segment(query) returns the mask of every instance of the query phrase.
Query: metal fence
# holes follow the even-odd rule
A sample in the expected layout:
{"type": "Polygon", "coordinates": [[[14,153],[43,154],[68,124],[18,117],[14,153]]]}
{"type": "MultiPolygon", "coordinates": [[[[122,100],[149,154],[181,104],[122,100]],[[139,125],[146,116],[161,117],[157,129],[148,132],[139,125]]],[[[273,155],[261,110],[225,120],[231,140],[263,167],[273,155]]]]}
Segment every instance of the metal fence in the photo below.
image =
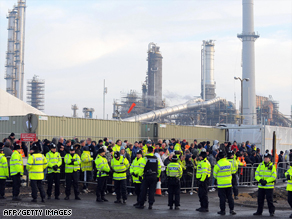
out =
{"type": "MultiPolygon", "coordinates": [[[[252,164],[248,164],[245,166],[240,166],[236,175],[238,184],[238,187],[257,187],[258,183],[255,179],[255,172],[260,163],[256,163],[252,164]]],[[[184,170],[183,176],[180,181],[181,191],[185,193],[189,191],[192,195],[194,191],[198,189],[196,177],[196,169],[194,168],[192,169],[184,170]]],[[[281,162],[276,164],[277,178],[275,184],[286,181],[285,173],[290,167],[289,162],[281,162]]],[[[162,171],[161,178],[161,191],[167,191],[167,179],[165,171],[162,171]]],[[[213,168],[209,180],[209,189],[217,188],[216,181],[213,176],[213,168]]],[[[128,191],[133,191],[132,177],[128,172],[127,177],[128,178],[127,187],[128,191]]],[[[108,190],[112,191],[113,190],[109,187],[113,187],[113,181],[111,176],[108,181],[108,190]]],[[[26,178],[25,176],[26,185],[29,186],[29,179],[27,171],[24,166],[26,178]]],[[[80,180],[79,183],[97,184],[96,180],[88,182],[80,180]]],[[[65,179],[61,179],[61,183],[65,181],[65,179]]],[[[7,180],[7,182],[11,182],[11,180],[7,180]]],[[[46,182],[48,180],[42,180],[46,182]]]]}

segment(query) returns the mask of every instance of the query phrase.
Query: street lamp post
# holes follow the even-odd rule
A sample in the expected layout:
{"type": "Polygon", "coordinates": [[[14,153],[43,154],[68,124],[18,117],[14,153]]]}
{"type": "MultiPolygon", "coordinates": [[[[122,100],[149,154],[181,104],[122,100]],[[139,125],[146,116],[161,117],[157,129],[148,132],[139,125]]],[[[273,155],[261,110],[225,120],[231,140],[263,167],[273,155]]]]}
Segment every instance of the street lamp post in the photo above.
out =
{"type": "Polygon", "coordinates": [[[239,77],[234,77],[235,80],[240,80],[241,84],[241,124],[243,124],[243,82],[245,81],[249,81],[249,78],[246,78],[242,79],[239,77]]]}

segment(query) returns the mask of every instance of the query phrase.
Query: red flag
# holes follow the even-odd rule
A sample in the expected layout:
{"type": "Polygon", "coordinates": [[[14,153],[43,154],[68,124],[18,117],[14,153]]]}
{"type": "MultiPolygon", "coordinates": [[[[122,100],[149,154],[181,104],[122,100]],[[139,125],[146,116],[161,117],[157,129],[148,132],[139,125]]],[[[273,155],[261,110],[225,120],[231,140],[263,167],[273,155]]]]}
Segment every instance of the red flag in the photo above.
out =
{"type": "Polygon", "coordinates": [[[134,102],[129,109],[128,112],[129,114],[136,105],[134,102]]]}

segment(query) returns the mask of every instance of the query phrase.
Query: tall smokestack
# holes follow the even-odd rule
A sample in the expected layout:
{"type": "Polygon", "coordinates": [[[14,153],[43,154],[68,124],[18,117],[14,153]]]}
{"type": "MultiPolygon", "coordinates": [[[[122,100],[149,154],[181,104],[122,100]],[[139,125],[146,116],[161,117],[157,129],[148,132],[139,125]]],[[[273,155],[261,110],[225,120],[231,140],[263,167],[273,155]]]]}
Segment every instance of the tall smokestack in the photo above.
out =
{"type": "Polygon", "coordinates": [[[249,82],[245,81],[243,83],[243,106],[244,124],[253,125],[257,125],[256,105],[255,82],[255,57],[254,44],[255,40],[260,37],[254,31],[254,11],[253,13],[254,1],[252,0],[242,0],[243,10],[243,17],[242,21],[243,29],[242,33],[236,36],[242,40],[242,79],[249,78],[249,82]]]}
{"type": "Polygon", "coordinates": [[[201,96],[203,100],[207,100],[214,99],[216,96],[215,90],[216,86],[216,83],[214,79],[214,44],[214,40],[211,40],[207,41],[203,41],[201,52],[201,96]]]}

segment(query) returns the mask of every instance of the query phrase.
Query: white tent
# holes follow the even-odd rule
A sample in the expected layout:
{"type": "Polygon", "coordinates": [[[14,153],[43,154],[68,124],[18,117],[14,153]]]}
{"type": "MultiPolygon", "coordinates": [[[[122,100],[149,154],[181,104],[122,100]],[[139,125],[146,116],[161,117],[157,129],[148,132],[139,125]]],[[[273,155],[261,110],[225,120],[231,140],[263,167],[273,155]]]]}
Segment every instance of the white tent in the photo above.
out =
{"type": "Polygon", "coordinates": [[[1,117],[8,116],[19,116],[26,115],[30,113],[32,113],[38,115],[46,115],[46,114],[28,104],[12,95],[1,89],[0,90],[0,115],[1,117]]]}

